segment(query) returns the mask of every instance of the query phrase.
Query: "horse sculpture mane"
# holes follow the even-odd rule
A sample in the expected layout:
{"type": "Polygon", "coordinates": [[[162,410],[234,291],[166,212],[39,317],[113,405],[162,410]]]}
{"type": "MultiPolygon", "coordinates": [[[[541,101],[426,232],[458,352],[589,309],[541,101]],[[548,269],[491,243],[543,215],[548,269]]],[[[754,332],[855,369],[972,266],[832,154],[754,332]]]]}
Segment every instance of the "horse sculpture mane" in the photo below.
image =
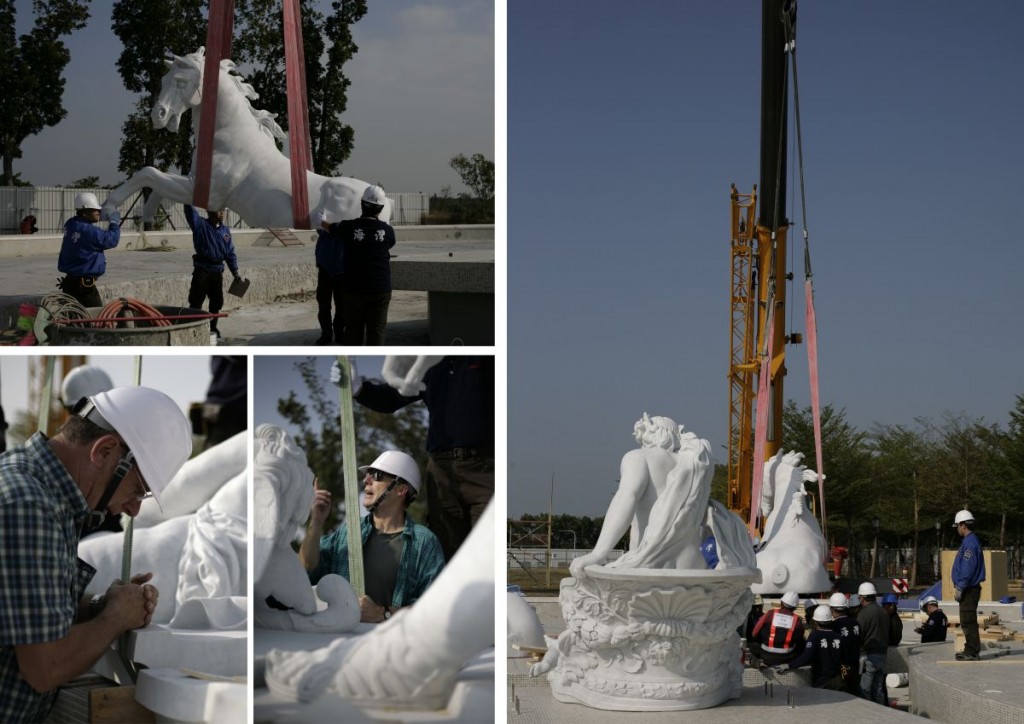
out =
{"type": "MultiPolygon", "coordinates": [[[[213,158],[207,209],[222,209],[229,205],[250,227],[283,228],[296,227],[307,228],[310,220],[322,211],[331,222],[356,218],[361,215],[360,200],[369,183],[350,177],[328,177],[308,171],[306,175],[308,203],[308,217],[292,209],[292,183],[290,162],[276,143],[286,136],[271,112],[252,107],[259,94],[239,73],[233,60],[221,59],[212,149],[213,158]]],[[[201,46],[196,52],[164,59],[168,71],[163,78],[161,92],[153,106],[152,119],[154,127],[176,132],[183,112],[200,105],[206,56],[201,46]]],[[[108,214],[126,203],[133,194],[145,188],[153,190],[143,208],[143,221],[152,221],[161,202],[167,200],[185,204],[193,203],[193,177],[169,174],[153,167],[145,167],[110,193],[103,207],[108,214]]],[[[379,216],[382,221],[390,220],[391,204],[388,200],[379,216]]],[[[198,132],[199,114],[193,113],[193,126],[198,132]]]]}
{"type": "MultiPolygon", "coordinates": [[[[237,70],[237,66],[231,59],[222,59],[219,66],[245,101],[252,116],[262,131],[272,139],[283,140],[288,136],[276,121],[277,115],[254,107],[251,102],[259,98],[259,94],[254,89],[237,70]]],[[[198,51],[181,56],[172,54],[168,61],[175,66],[196,74],[196,82],[201,103],[202,80],[205,66],[205,47],[200,47],[198,51]]],[[[198,125],[198,118],[194,118],[194,124],[198,125]]]]}

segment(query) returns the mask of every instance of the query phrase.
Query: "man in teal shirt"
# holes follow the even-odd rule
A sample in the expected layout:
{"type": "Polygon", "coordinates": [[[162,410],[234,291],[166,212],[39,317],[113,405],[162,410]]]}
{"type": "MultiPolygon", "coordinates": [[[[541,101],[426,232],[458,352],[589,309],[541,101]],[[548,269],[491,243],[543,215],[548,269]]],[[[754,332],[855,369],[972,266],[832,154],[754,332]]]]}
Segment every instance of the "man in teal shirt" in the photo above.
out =
{"type": "MultiPolygon", "coordinates": [[[[444,565],[444,557],[439,541],[429,529],[414,522],[405,512],[420,489],[419,467],[412,457],[399,451],[385,451],[370,465],[358,469],[365,474],[362,503],[371,513],[362,519],[361,526],[366,593],[360,598],[361,622],[382,623],[400,608],[413,605],[440,573],[444,565]]],[[[317,488],[311,510],[310,523],[299,554],[312,583],[317,583],[325,574],[334,573],[349,578],[347,527],[344,523],[329,535],[323,535],[323,526],[331,507],[331,492],[317,488]]]]}

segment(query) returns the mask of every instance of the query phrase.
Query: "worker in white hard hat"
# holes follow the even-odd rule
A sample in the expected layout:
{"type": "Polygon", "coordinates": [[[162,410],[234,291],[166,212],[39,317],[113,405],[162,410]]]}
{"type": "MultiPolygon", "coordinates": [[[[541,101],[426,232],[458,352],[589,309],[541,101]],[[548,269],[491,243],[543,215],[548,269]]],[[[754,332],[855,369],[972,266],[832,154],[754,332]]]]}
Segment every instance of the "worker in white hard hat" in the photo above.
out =
{"type": "Polygon", "coordinates": [[[780,608],[766,612],[754,627],[749,645],[752,654],[769,666],[774,666],[786,663],[794,659],[804,647],[805,640],[804,627],[802,622],[795,612],[800,603],[799,595],[792,590],[782,596],[780,608]]]}
{"type": "Polygon", "coordinates": [[[877,591],[873,583],[869,581],[859,584],[858,593],[863,605],[857,615],[861,636],[861,653],[866,657],[860,683],[861,689],[865,697],[884,706],[888,706],[888,700],[885,679],[887,671],[887,652],[890,636],[890,619],[888,613],[876,601],[877,591]]]}
{"type": "Polygon", "coordinates": [[[89,397],[113,389],[115,385],[106,371],[96,365],[84,364],[73,368],[65,375],[61,387],[61,399],[65,408],[69,410],[84,397],[89,397]]]}
{"type": "Polygon", "coordinates": [[[860,685],[860,661],[861,643],[860,628],[855,616],[850,615],[850,600],[842,593],[837,591],[830,596],[828,604],[833,620],[833,630],[839,634],[841,642],[842,663],[840,672],[844,682],[844,690],[848,693],[858,697],[862,696],[860,685]]]}
{"type": "Polygon", "coordinates": [[[965,642],[963,651],[956,653],[955,658],[960,661],[979,661],[981,649],[977,613],[981,590],[981,583],[987,578],[982,546],[975,532],[975,519],[969,510],[964,509],[955,514],[954,525],[962,540],[952,566],[951,581],[955,589],[954,598],[959,604],[960,623],[964,633],[965,642]]]}
{"type": "Polygon", "coordinates": [[[818,604],[811,618],[811,631],[807,638],[805,646],[798,656],[788,663],[776,666],[775,671],[780,674],[799,667],[810,665],[812,672],[812,687],[840,691],[845,688],[842,670],[843,665],[841,636],[834,630],[834,623],[829,607],[818,604]]]}
{"type": "MultiPolygon", "coordinates": [[[[444,565],[444,558],[439,541],[426,527],[415,523],[406,511],[420,489],[419,465],[406,453],[392,450],[382,453],[369,465],[358,468],[364,475],[364,490],[361,501],[370,514],[361,520],[365,593],[360,599],[361,622],[381,624],[402,608],[413,605],[439,575],[444,565]]],[[[317,583],[325,574],[334,573],[349,578],[347,524],[343,524],[332,533],[323,536],[323,526],[331,507],[331,491],[319,488],[318,481],[314,480],[315,493],[307,532],[300,548],[299,555],[312,583],[317,583]]]]}
{"type": "Polygon", "coordinates": [[[920,604],[921,611],[927,614],[928,618],[921,626],[915,628],[915,632],[921,634],[921,643],[946,641],[949,622],[944,612],[940,608],[938,600],[933,596],[929,595],[921,599],[920,604]]]}
{"type": "MultiPolygon", "coordinates": [[[[214,315],[220,312],[224,305],[223,274],[226,265],[235,281],[240,280],[237,258],[230,229],[223,221],[223,209],[207,209],[207,218],[203,218],[193,206],[186,204],[183,209],[186,221],[191,231],[194,250],[192,275],[188,296],[188,304],[190,308],[202,310],[205,300],[209,299],[209,312],[214,315]]],[[[215,345],[221,337],[218,327],[218,319],[214,316],[210,321],[211,340],[215,345]]]]}
{"type": "Polygon", "coordinates": [[[101,307],[103,303],[96,286],[98,280],[106,271],[105,251],[116,247],[119,243],[121,219],[116,209],[107,217],[108,227],[105,231],[95,225],[101,220],[101,207],[94,193],[84,192],[76,194],[75,201],[76,215],[65,222],[63,239],[58,261],[58,270],[65,275],[59,280],[58,287],[86,307],[101,307]]]}
{"type": "Polygon", "coordinates": [[[46,718],[61,685],[87,671],[122,633],[148,625],[159,597],[150,572],[133,576],[129,582],[112,581],[104,594],[89,598],[83,595],[96,570],[76,557],[82,523],[107,511],[135,516],[146,498],[158,499],[166,485],[191,454],[191,435],[187,420],[174,401],[162,393],[146,387],[121,387],[83,399],[53,439],[40,432],[0,457],[0,591],[0,722],[41,721],[46,718]]]}
{"type": "Polygon", "coordinates": [[[344,260],[343,289],[343,344],[348,345],[383,345],[388,311],[392,292],[389,250],[396,244],[394,229],[379,217],[388,203],[384,190],[380,186],[370,185],[365,189],[361,199],[361,214],[359,218],[329,223],[323,211],[318,216],[319,226],[342,243],[344,260]]]}

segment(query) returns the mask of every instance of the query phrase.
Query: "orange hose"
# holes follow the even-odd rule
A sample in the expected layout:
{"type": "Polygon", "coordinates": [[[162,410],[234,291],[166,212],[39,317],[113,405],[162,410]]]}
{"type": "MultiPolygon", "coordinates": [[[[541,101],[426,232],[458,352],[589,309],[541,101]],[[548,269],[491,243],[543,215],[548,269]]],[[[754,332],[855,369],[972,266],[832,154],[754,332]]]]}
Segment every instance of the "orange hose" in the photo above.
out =
{"type": "MultiPolygon", "coordinates": [[[[105,328],[112,329],[117,326],[119,317],[124,316],[147,317],[163,317],[162,313],[153,307],[139,300],[130,298],[119,298],[110,302],[103,307],[98,317],[109,321],[94,322],[94,328],[105,328]]],[[[158,327],[172,326],[171,320],[161,319],[155,319],[148,324],[158,327]]]]}

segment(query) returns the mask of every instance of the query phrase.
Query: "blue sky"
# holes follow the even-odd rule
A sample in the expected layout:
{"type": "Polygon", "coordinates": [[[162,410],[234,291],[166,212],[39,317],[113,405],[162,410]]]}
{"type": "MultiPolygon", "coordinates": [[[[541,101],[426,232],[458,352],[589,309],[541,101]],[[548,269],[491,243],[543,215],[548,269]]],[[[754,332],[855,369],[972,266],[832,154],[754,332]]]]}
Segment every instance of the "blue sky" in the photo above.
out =
{"type": "MultiPolygon", "coordinates": [[[[254,427],[266,423],[277,425],[294,435],[299,431],[287,422],[277,411],[277,400],[287,398],[289,392],[294,391],[298,400],[306,405],[310,404],[310,397],[296,366],[306,356],[280,356],[263,355],[254,357],[253,368],[254,391],[253,414],[254,427]]],[[[384,356],[359,356],[356,360],[356,367],[359,374],[366,378],[379,378],[384,356]]],[[[329,374],[331,366],[337,356],[325,355],[316,356],[316,365],[326,386],[330,389],[329,374]]]]}
{"type": "MultiPolygon", "coordinates": [[[[518,1],[508,6],[508,384],[509,516],[546,510],[553,473],[556,509],[577,514],[602,515],[615,488],[620,456],[633,446],[632,424],[644,412],[670,416],[709,441],[722,463],[727,429],[729,333],[729,187],[747,191],[759,181],[760,3],[653,1],[628,5],[604,0],[518,1]]],[[[818,322],[821,397],[862,428],[960,412],[1004,425],[1016,394],[1024,393],[1021,270],[1024,266],[1018,191],[1024,160],[1021,34],[1024,5],[1005,1],[973,4],[942,2],[801,2],[797,38],[808,219],[818,322]]],[[[809,404],[805,346],[789,348],[786,396],[809,404]]],[[[790,233],[797,284],[788,291],[794,331],[804,331],[800,225],[790,233]]],[[[789,185],[787,216],[800,220],[799,192],[789,185]]]]}
{"type": "MultiPolygon", "coordinates": [[[[465,189],[447,162],[457,154],[482,153],[494,159],[494,4],[491,0],[373,0],[365,17],[351,28],[359,49],[344,71],[351,82],[344,121],[356,130],[353,154],[343,167],[343,174],[383,184],[388,191],[433,193],[450,184],[455,192],[465,189]]],[[[84,176],[98,175],[103,183],[116,183],[124,179],[117,169],[122,125],[136,97],[123,89],[115,64],[123,46],[111,30],[112,0],[93,0],[89,25],[66,40],[72,59],[66,73],[68,82],[64,100],[68,116],[60,123],[23,143],[23,158],[15,160],[15,171],[36,185],[65,185],[84,176]]],[[[19,31],[24,32],[32,25],[31,1],[17,0],[19,31]]],[[[330,12],[330,3],[320,0],[321,11],[330,12]]]]}

